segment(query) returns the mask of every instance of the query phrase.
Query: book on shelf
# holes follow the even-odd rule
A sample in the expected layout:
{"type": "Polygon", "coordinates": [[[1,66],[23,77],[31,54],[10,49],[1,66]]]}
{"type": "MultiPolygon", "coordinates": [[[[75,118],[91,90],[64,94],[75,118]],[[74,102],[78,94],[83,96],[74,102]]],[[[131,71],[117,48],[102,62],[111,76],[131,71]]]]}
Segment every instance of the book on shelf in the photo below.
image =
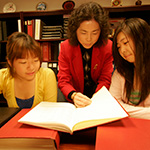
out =
{"type": "Polygon", "coordinates": [[[29,109],[23,109],[18,113],[10,120],[3,126],[0,129],[0,149],[6,150],[6,149],[8,150],[14,148],[12,149],[24,150],[26,149],[31,150],[36,149],[41,150],[46,149],[55,150],[59,148],[59,144],[60,140],[59,134],[57,131],[40,128],[23,124],[18,122],[19,119],[29,111],[31,110],[29,109]]]}
{"type": "Polygon", "coordinates": [[[110,122],[121,119],[129,116],[128,115],[128,114],[115,98],[111,95],[104,85],[98,92],[94,94],[92,98],[91,97],[92,102],[91,104],[85,107],[81,108],[76,108],[74,104],[67,102],[56,102],[58,103],[50,102],[42,102],[35,107],[29,112],[19,120],[19,122],[27,124],[56,130],[64,132],[67,132],[71,134],[75,131],[84,129],[92,127],[110,122]]]}
{"type": "Polygon", "coordinates": [[[55,31],[59,32],[63,32],[63,30],[58,28],[43,28],[43,30],[41,31],[46,32],[57,32],[55,31]]]}
{"type": "Polygon", "coordinates": [[[35,30],[35,20],[33,19],[31,20],[27,20],[27,34],[34,38],[35,30]]]}
{"type": "Polygon", "coordinates": [[[62,37],[62,35],[42,35],[42,39],[61,39],[62,37]]]}
{"type": "Polygon", "coordinates": [[[53,35],[52,37],[50,36],[46,37],[42,37],[42,39],[61,39],[61,37],[57,36],[54,37],[53,35]]]}
{"type": "Polygon", "coordinates": [[[35,19],[35,40],[40,40],[41,39],[42,31],[43,27],[45,23],[40,19],[35,19]]]}
{"type": "Polygon", "coordinates": [[[7,30],[7,26],[6,21],[2,21],[2,38],[5,42],[7,39],[7,33],[8,35],[7,30]]]}
{"type": "Polygon", "coordinates": [[[62,38],[62,36],[63,30],[61,25],[53,26],[49,26],[45,25],[44,27],[43,25],[42,34],[42,39],[55,39],[62,38]]]}
{"type": "Polygon", "coordinates": [[[50,26],[44,25],[42,31],[45,32],[63,32],[63,30],[62,26],[50,26]]]}
{"type": "Polygon", "coordinates": [[[62,29],[62,25],[57,25],[53,26],[49,25],[45,25],[44,24],[43,29],[58,29],[56,28],[61,29],[62,29]]]}
{"type": "Polygon", "coordinates": [[[24,21],[24,32],[27,33],[27,21],[28,20],[24,21]]]}
{"type": "Polygon", "coordinates": [[[72,15],[69,14],[65,14],[67,15],[63,15],[63,37],[66,38],[67,38],[67,34],[68,26],[69,17],[72,15]]]}
{"type": "Polygon", "coordinates": [[[58,44],[59,42],[54,43],[56,42],[52,42],[51,45],[51,59],[55,61],[58,61],[59,49],[59,45],[58,44]]]}
{"type": "Polygon", "coordinates": [[[60,37],[61,38],[62,37],[60,33],[58,34],[57,32],[56,34],[54,33],[50,34],[43,34],[42,37],[60,37]]]}
{"type": "Polygon", "coordinates": [[[54,35],[57,34],[55,35],[59,34],[58,35],[62,34],[58,31],[49,31],[45,32],[42,32],[43,35],[54,35]]]}
{"type": "Polygon", "coordinates": [[[18,19],[18,32],[22,32],[21,23],[21,19],[18,19]]]}
{"type": "Polygon", "coordinates": [[[3,39],[2,34],[2,21],[0,19],[0,41],[4,40],[3,39]]]}
{"type": "Polygon", "coordinates": [[[49,42],[43,42],[42,41],[41,46],[43,57],[43,61],[50,61],[51,59],[51,43],[49,42]]]}

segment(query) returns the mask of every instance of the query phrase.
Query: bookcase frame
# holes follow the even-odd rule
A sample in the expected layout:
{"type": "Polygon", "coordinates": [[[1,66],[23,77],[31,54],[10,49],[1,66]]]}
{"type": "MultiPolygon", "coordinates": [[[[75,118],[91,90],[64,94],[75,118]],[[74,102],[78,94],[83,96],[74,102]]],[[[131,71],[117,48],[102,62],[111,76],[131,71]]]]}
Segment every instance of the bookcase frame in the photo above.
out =
{"type": "MultiPolygon", "coordinates": [[[[25,11],[10,13],[0,13],[0,20],[5,20],[7,21],[11,19],[11,20],[15,21],[17,26],[17,21],[19,18],[21,21],[21,26],[23,33],[24,31],[24,24],[25,20],[34,19],[41,19],[41,20],[45,19],[45,20],[50,22],[52,17],[57,19],[54,20],[61,21],[60,25],[61,23],[63,26],[63,15],[72,13],[71,12],[71,10],[67,10],[59,9],[61,10],[43,11],[25,11]],[[58,20],[57,17],[62,18],[58,20]]],[[[109,13],[110,18],[119,18],[123,17],[124,18],[139,17],[145,19],[150,25],[150,5],[137,5],[133,6],[128,6],[110,7],[105,7],[105,8],[109,13]]],[[[39,42],[43,42],[45,41],[54,42],[58,44],[62,41],[66,39],[62,38],[60,39],[41,39],[37,41],[39,42]]],[[[4,45],[8,42],[6,41],[0,41],[1,46],[3,43],[4,45]]],[[[2,47],[1,51],[5,51],[5,46],[2,46],[2,47]]],[[[3,58],[6,56],[0,56],[3,58]]],[[[0,59],[0,65],[2,61],[0,59]]],[[[56,23],[54,22],[53,22],[54,24],[56,23]]],[[[16,31],[15,29],[14,32],[16,31]]],[[[56,61],[55,59],[54,61],[56,61]]]]}
{"type": "MultiPolygon", "coordinates": [[[[18,25],[16,20],[20,19],[21,21],[21,26],[23,33],[24,31],[24,24],[25,20],[32,19],[45,19],[45,21],[51,21],[51,18],[56,18],[56,22],[57,20],[58,22],[57,17],[60,18],[62,26],[63,24],[63,15],[66,15],[71,13],[71,10],[66,10],[61,9],[61,10],[43,11],[25,11],[10,13],[0,13],[0,21],[7,20],[5,21],[12,20],[17,23],[15,24],[18,25]]],[[[126,18],[137,17],[141,18],[145,20],[150,24],[150,5],[136,5],[134,6],[128,6],[110,7],[105,7],[105,8],[109,13],[110,18],[126,18]]],[[[6,45],[7,41],[0,41],[0,68],[5,67],[6,62],[5,58],[6,52],[6,45]]],[[[37,41],[39,42],[43,42],[47,41],[53,43],[57,45],[56,47],[59,48],[59,46],[58,46],[61,41],[65,40],[65,38],[60,38],[62,39],[41,39],[37,41]]],[[[5,106],[6,101],[0,99],[0,106],[5,106]]],[[[58,58],[57,60],[52,60],[50,61],[56,63],[58,62],[58,58]]],[[[13,32],[17,31],[16,28],[15,29],[13,32]]],[[[55,25],[55,22],[54,23],[55,25]]],[[[58,49],[57,50],[58,52],[58,49]]]]}

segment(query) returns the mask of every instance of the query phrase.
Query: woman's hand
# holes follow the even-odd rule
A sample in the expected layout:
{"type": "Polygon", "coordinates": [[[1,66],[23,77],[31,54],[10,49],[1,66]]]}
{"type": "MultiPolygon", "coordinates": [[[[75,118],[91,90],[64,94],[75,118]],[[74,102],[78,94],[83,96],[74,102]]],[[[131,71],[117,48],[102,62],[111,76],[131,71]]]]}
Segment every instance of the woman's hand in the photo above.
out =
{"type": "Polygon", "coordinates": [[[74,94],[73,92],[73,101],[76,107],[79,108],[84,107],[90,104],[92,103],[90,102],[92,102],[90,98],[83,94],[79,92],[75,92],[74,94]]]}

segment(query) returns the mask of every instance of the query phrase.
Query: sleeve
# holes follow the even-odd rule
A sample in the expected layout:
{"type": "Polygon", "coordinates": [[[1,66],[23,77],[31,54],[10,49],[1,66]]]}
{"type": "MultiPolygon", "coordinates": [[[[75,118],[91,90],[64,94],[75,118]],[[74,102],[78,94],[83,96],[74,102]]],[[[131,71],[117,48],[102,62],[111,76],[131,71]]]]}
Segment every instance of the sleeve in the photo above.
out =
{"type": "Polygon", "coordinates": [[[73,77],[71,76],[74,74],[71,74],[71,69],[69,64],[70,64],[71,57],[68,53],[68,55],[66,55],[66,44],[65,46],[66,42],[65,44],[61,43],[61,48],[58,59],[59,61],[59,71],[57,76],[58,78],[58,86],[64,95],[67,100],[71,102],[73,101],[69,99],[68,96],[71,91],[76,91],[74,87],[73,86],[73,80],[72,82],[73,77]]]}
{"type": "Polygon", "coordinates": [[[119,74],[117,70],[115,70],[112,76],[111,81],[110,87],[109,90],[113,97],[117,98],[116,99],[121,101],[123,99],[124,85],[125,82],[123,77],[119,74]]]}
{"type": "Polygon", "coordinates": [[[57,85],[56,78],[55,74],[52,69],[48,68],[46,68],[45,73],[44,89],[44,101],[48,101],[55,102],[57,101],[57,85]]]}
{"type": "Polygon", "coordinates": [[[113,75],[112,77],[112,81],[110,87],[110,89],[109,90],[113,97],[114,96],[116,98],[126,111],[129,113],[130,117],[136,118],[149,119],[150,119],[150,107],[133,106],[125,103],[125,102],[122,101],[124,97],[123,95],[124,89],[124,85],[125,81],[123,77],[116,71],[118,70],[115,70],[113,75]]]}
{"type": "Polygon", "coordinates": [[[134,106],[127,104],[122,101],[119,101],[120,103],[128,113],[129,113],[130,117],[134,118],[149,119],[150,119],[150,107],[144,107],[134,106]]]}

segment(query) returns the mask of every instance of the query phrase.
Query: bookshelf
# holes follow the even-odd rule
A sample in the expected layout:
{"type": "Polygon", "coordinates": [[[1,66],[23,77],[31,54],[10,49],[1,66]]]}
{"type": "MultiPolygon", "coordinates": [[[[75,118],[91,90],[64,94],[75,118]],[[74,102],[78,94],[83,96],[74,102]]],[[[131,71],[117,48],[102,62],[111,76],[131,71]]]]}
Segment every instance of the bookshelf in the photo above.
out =
{"type": "MultiPolygon", "coordinates": [[[[40,19],[45,23],[49,25],[62,25],[63,27],[63,16],[65,15],[69,15],[71,12],[71,10],[65,10],[61,9],[63,10],[47,11],[30,11],[26,12],[20,11],[22,12],[6,13],[0,13],[0,22],[5,21],[6,21],[7,25],[7,36],[16,31],[18,31],[18,19],[22,20],[21,21],[21,29],[24,33],[25,29],[25,21],[35,19],[40,19]]],[[[150,24],[150,5],[141,5],[139,6],[130,6],[122,7],[124,6],[116,7],[105,7],[106,10],[110,12],[109,13],[110,18],[124,18],[139,17],[145,20],[150,24]]],[[[58,55],[59,53],[59,45],[61,41],[65,40],[65,38],[62,38],[58,39],[42,39],[36,40],[40,43],[46,42],[50,42],[52,46],[51,45],[52,59],[48,62],[47,66],[49,67],[53,66],[53,68],[56,74],[57,74],[58,55]]],[[[5,40],[1,39],[3,40],[0,40],[0,68],[6,67],[6,47],[7,39],[5,40]]],[[[0,95],[0,107],[3,106],[7,106],[6,102],[1,96],[3,95],[0,95]]]]}
{"type": "MultiPolygon", "coordinates": [[[[47,25],[53,26],[56,25],[62,25],[63,27],[63,16],[71,13],[71,10],[66,10],[60,9],[62,10],[44,11],[29,11],[23,12],[25,11],[10,13],[0,13],[0,21],[6,21],[7,25],[7,36],[16,31],[18,31],[18,19],[22,20],[21,21],[21,29],[24,33],[25,31],[25,21],[35,19],[40,19],[47,25]]],[[[149,17],[150,11],[150,5],[141,5],[137,6],[128,6],[122,7],[124,6],[116,7],[105,7],[106,10],[110,12],[109,13],[110,18],[124,18],[139,17],[145,20],[150,24],[150,15],[149,17]]],[[[59,52],[59,45],[61,41],[65,40],[65,38],[61,37],[63,38],[55,39],[42,39],[36,40],[40,43],[45,42],[50,42],[53,46],[51,47],[52,51],[52,53],[55,53],[52,58],[49,62],[49,63],[52,62],[57,63],[58,61],[58,57],[57,59],[59,52]]],[[[6,53],[6,47],[7,39],[5,40],[2,39],[0,42],[0,68],[5,67],[6,57],[5,59],[6,53]]]]}

